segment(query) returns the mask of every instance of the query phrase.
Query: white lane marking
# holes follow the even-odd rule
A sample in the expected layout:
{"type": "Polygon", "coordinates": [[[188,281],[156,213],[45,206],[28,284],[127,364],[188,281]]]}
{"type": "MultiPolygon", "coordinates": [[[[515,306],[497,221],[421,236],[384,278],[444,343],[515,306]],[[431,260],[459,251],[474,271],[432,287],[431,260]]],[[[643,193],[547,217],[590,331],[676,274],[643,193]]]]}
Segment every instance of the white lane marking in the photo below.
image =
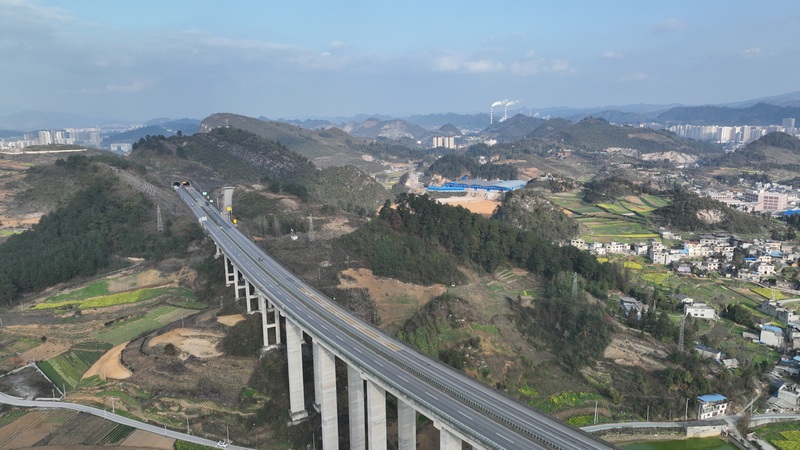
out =
{"type": "Polygon", "coordinates": [[[353,348],[355,349],[355,351],[359,352],[357,353],[363,354],[363,352],[357,347],[353,348]]]}
{"type": "Polygon", "coordinates": [[[409,383],[409,380],[408,380],[402,376],[398,375],[399,378],[408,383],[409,383]]]}
{"type": "Polygon", "coordinates": [[[439,399],[435,396],[431,394],[427,391],[425,391],[426,394],[431,397],[438,401],[439,399]]]}
{"type": "Polygon", "coordinates": [[[336,338],[339,339],[341,341],[343,341],[343,338],[339,335],[337,333],[336,338]]]}
{"type": "Polygon", "coordinates": [[[500,433],[496,433],[496,435],[500,437],[513,444],[515,443],[515,442],[508,438],[504,436],[499,434],[500,433]]]}

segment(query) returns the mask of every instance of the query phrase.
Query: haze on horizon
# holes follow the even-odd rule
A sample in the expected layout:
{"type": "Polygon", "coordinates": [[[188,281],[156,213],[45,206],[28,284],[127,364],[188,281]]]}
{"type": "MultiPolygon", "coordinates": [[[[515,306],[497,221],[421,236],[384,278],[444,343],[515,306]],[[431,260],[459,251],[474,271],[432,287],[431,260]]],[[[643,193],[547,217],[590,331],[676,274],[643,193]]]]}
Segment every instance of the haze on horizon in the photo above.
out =
{"type": "Polygon", "coordinates": [[[800,2],[783,0],[763,4],[741,1],[604,2],[412,1],[389,4],[356,0],[318,3],[237,1],[224,3],[201,0],[110,2],[102,0],[0,0],[0,100],[0,115],[26,110],[71,112],[88,116],[138,120],[161,116],[202,118],[217,111],[274,118],[339,116],[363,113],[406,114],[440,112],[484,112],[498,99],[519,100],[518,107],[533,109],[552,106],[578,107],[633,104],[702,104],[725,103],[797,91],[796,74],[800,72],[800,2]]]}

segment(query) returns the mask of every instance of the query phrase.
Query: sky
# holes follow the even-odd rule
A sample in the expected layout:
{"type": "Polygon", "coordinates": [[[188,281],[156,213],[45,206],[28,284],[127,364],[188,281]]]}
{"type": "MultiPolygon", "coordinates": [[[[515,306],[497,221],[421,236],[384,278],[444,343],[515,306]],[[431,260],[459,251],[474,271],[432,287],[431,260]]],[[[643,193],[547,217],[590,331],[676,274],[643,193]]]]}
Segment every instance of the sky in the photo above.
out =
{"type": "Polygon", "coordinates": [[[525,109],[640,104],[719,104],[800,91],[800,2],[793,0],[762,2],[731,0],[607,1],[449,1],[273,1],[141,0],[124,2],[103,0],[0,0],[0,115],[30,110],[138,120],[160,117],[201,119],[218,111],[280,119],[377,114],[402,115],[453,112],[462,113],[488,112],[491,103],[506,99],[525,109]]]}

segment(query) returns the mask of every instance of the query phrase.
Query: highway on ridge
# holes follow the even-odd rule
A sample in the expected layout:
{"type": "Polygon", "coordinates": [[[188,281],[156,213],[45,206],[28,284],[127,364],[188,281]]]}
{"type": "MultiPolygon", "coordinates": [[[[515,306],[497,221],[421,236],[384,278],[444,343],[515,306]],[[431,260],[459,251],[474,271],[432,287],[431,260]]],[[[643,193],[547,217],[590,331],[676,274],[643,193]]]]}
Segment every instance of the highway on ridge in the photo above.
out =
{"type": "Polygon", "coordinates": [[[572,449],[611,449],[615,447],[589,434],[521,404],[508,396],[424,355],[357,318],[289,272],[226,220],[191,186],[181,186],[176,190],[198,218],[205,229],[236,268],[292,322],[339,357],[422,413],[449,428],[467,441],[486,448],[531,449],[551,448],[572,449]]]}

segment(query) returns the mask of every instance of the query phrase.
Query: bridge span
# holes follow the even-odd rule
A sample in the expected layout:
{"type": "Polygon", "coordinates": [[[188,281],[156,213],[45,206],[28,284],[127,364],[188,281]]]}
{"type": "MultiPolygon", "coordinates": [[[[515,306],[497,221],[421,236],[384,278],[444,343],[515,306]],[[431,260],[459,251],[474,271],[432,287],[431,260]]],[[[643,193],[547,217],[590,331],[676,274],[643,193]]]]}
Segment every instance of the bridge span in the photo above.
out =
{"type": "Polygon", "coordinates": [[[337,304],[289,272],[231,224],[190,185],[183,183],[174,188],[189,206],[217,247],[217,255],[224,257],[226,284],[234,286],[237,299],[245,299],[248,313],[260,313],[262,317],[264,348],[275,348],[285,341],[289,375],[290,413],[293,421],[302,421],[308,414],[303,383],[302,345],[307,335],[312,340],[314,379],[313,406],[320,413],[323,445],[326,450],[339,448],[335,361],[337,357],[347,365],[348,409],[350,446],[354,449],[385,449],[387,444],[386,409],[386,392],[397,398],[398,436],[400,450],[416,450],[416,412],[431,419],[440,433],[440,449],[461,450],[463,441],[478,449],[611,449],[615,447],[590,434],[528,407],[492,388],[426,356],[352,315],[337,304]]]}

